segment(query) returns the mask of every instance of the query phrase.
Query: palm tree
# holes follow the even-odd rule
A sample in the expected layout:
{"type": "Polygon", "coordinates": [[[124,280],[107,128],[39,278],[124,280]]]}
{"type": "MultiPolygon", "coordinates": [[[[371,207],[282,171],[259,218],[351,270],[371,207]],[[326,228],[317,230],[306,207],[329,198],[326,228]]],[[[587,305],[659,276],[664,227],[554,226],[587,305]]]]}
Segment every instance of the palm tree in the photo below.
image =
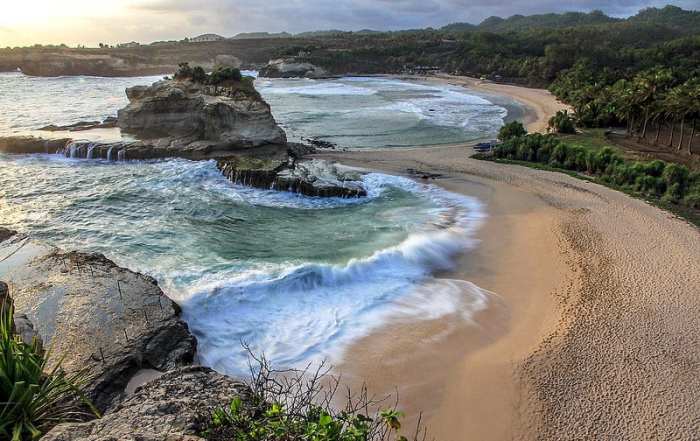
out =
{"type": "MultiPolygon", "coordinates": [[[[686,107],[685,98],[680,86],[670,90],[664,99],[663,106],[668,115],[671,120],[671,131],[669,139],[667,143],[668,147],[672,147],[676,123],[679,118],[683,121],[685,117],[686,107]]],[[[681,122],[681,142],[683,138],[683,122],[681,122]]]]}
{"type": "Polygon", "coordinates": [[[634,114],[636,111],[636,106],[633,97],[634,92],[633,85],[628,81],[623,79],[616,82],[611,89],[611,93],[614,111],[613,112],[619,121],[626,121],[626,127],[627,135],[630,136],[633,134],[634,120],[634,114]]]}
{"type": "Polygon", "coordinates": [[[640,141],[645,138],[649,121],[651,116],[652,108],[658,101],[662,92],[673,80],[672,74],[669,70],[656,68],[639,74],[634,78],[632,97],[633,102],[642,108],[644,113],[642,128],[642,132],[639,138],[640,141]]]}

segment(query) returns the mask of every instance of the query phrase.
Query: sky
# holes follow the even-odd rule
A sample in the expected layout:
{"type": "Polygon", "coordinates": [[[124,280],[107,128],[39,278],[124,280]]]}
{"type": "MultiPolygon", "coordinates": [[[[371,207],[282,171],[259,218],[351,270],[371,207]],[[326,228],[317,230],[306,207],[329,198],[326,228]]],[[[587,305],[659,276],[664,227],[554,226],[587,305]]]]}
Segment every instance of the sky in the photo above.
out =
{"type": "Polygon", "coordinates": [[[147,43],[160,40],[180,39],[206,33],[215,33],[228,37],[241,32],[298,32],[329,29],[358,30],[363,29],[392,30],[413,28],[436,27],[459,21],[477,23],[487,17],[494,15],[506,17],[515,14],[529,14],[553,12],[602,10],[609,15],[624,17],[635,13],[644,7],[672,4],[688,9],[700,10],[700,0],[438,0],[0,0],[0,47],[39,44],[95,45],[100,42],[111,44],[132,41],[147,43]]]}

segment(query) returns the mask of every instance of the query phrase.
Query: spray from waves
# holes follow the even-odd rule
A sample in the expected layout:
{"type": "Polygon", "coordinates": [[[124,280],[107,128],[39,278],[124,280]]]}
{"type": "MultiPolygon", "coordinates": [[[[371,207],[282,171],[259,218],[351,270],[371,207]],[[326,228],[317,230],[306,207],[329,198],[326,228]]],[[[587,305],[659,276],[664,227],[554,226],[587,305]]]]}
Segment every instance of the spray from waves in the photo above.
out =
{"type": "Polygon", "coordinates": [[[199,340],[199,354],[202,363],[228,374],[240,374],[246,370],[246,359],[239,344],[244,340],[256,351],[264,352],[277,366],[301,366],[324,358],[337,359],[350,344],[380,326],[394,320],[427,320],[454,314],[466,319],[485,305],[485,293],[466,282],[436,280],[431,276],[435,271],[451,269],[455,255],[474,245],[471,234],[484,216],[477,200],[446,192],[436,187],[419,184],[407,179],[371,173],[365,177],[371,198],[388,186],[398,186],[433,200],[438,205],[429,222],[398,245],[379,250],[366,257],[353,259],[343,264],[309,263],[283,264],[238,274],[220,274],[203,279],[187,293],[182,301],[184,317],[199,340]]]}
{"type": "Polygon", "coordinates": [[[289,87],[282,87],[266,88],[273,83],[261,83],[261,92],[264,93],[278,95],[285,95],[292,94],[310,96],[322,96],[335,95],[346,96],[359,95],[364,96],[377,94],[377,91],[369,88],[359,87],[336,82],[320,82],[313,80],[308,80],[302,85],[297,85],[289,87]]]}

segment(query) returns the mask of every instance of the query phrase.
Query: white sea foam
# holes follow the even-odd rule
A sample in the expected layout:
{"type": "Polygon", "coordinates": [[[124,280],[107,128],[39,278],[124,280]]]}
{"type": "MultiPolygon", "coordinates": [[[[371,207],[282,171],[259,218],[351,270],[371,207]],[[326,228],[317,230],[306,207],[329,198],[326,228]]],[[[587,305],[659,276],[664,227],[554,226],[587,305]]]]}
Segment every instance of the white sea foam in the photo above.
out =
{"type": "Polygon", "coordinates": [[[484,307],[487,297],[483,291],[467,282],[435,280],[430,276],[434,271],[451,269],[456,255],[474,245],[472,233],[484,216],[479,201],[450,193],[433,186],[419,184],[408,179],[371,173],[364,178],[372,198],[391,185],[421,194],[437,204],[429,222],[399,244],[341,264],[315,263],[283,263],[236,274],[232,273],[212,275],[186,293],[183,300],[184,316],[199,340],[199,354],[203,363],[230,374],[240,374],[246,365],[240,346],[241,340],[249,343],[254,350],[263,352],[279,366],[298,366],[325,358],[336,359],[349,344],[380,326],[395,320],[428,320],[450,315],[466,320],[476,311],[484,307]]]}
{"type": "Polygon", "coordinates": [[[261,83],[264,93],[280,95],[294,94],[308,96],[321,96],[338,95],[343,96],[360,95],[364,96],[376,94],[377,91],[369,88],[359,87],[349,85],[338,82],[310,80],[294,80],[294,86],[284,87],[271,87],[267,90],[266,86],[273,83],[261,83]]]}

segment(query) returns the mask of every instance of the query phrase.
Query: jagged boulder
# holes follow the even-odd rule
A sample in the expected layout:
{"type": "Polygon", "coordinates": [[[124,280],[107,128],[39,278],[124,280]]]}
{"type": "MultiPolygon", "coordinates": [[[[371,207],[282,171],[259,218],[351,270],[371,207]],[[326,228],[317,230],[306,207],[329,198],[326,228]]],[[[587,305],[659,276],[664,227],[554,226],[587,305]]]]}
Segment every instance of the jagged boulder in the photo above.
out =
{"type": "Polygon", "coordinates": [[[150,86],[137,86],[126,89],[129,105],[118,112],[118,125],[123,131],[135,134],[141,139],[167,138],[181,140],[180,145],[184,146],[197,142],[201,142],[234,148],[248,148],[271,144],[286,145],[286,134],[276,123],[268,105],[257,92],[248,80],[225,86],[216,86],[204,85],[187,80],[162,80],[150,86]]]}
{"type": "Polygon", "coordinates": [[[217,161],[217,166],[224,176],[234,183],[259,188],[293,192],[309,196],[349,198],[367,196],[366,191],[361,182],[361,178],[357,173],[341,170],[337,165],[318,160],[295,163],[284,161],[235,156],[217,161]]]}
{"type": "Polygon", "coordinates": [[[53,352],[64,357],[62,366],[68,373],[83,372],[87,375],[87,395],[100,410],[110,409],[124,397],[127,384],[142,369],[166,371],[192,362],[197,342],[189,332],[186,324],[179,318],[180,308],[161,291],[153,278],[120,267],[102,255],[62,251],[18,236],[0,243],[0,279],[11,283],[15,311],[21,319],[22,331],[30,340],[36,332],[53,352]]]}
{"type": "Polygon", "coordinates": [[[271,59],[266,66],[259,71],[259,77],[276,78],[325,78],[330,75],[322,68],[310,63],[297,60],[293,58],[271,59]]]}
{"type": "Polygon", "coordinates": [[[235,397],[240,397],[243,402],[249,402],[250,390],[240,382],[203,367],[185,367],[165,374],[137,389],[135,394],[98,420],[75,424],[62,424],[53,428],[42,440],[47,441],[96,441],[119,440],[161,441],[204,440],[200,436],[210,423],[212,411],[219,407],[228,406],[235,397]]]}

